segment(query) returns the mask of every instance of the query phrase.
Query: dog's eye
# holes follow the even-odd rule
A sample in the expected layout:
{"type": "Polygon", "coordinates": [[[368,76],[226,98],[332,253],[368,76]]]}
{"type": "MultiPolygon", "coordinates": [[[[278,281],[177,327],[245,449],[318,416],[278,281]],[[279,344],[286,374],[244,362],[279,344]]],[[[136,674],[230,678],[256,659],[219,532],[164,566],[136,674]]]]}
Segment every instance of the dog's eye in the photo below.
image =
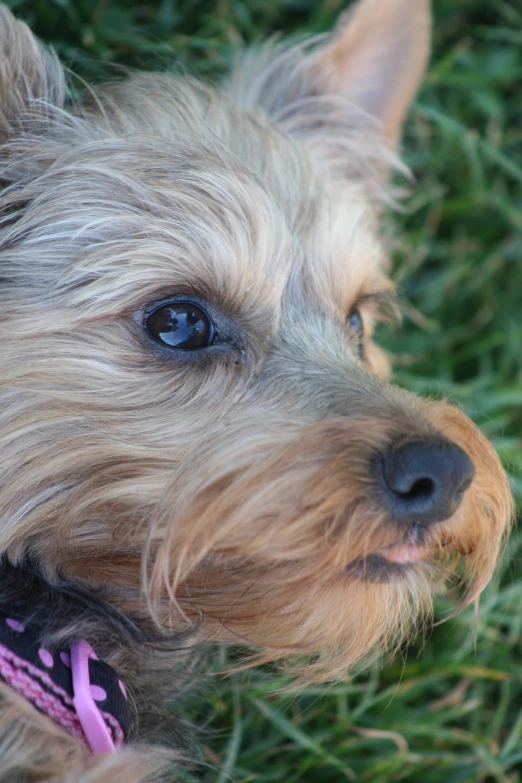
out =
{"type": "Polygon", "coordinates": [[[213,324],[206,312],[200,307],[191,302],[179,301],[161,305],[146,317],[144,325],[150,336],[156,341],[169,348],[192,351],[207,347],[213,342],[215,332],[213,324]]]}
{"type": "Polygon", "coordinates": [[[355,308],[350,314],[347,319],[347,323],[351,333],[357,344],[357,349],[361,360],[364,360],[364,349],[363,345],[364,329],[364,323],[359,309],[355,308]]]}
{"type": "Polygon", "coordinates": [[[362,317],[360,312],[358,308],[355,308],[351,313],[348,318],[348,324],[351,330],[358,341],[362,341],[364,334],[364,325],[362,317]]]}

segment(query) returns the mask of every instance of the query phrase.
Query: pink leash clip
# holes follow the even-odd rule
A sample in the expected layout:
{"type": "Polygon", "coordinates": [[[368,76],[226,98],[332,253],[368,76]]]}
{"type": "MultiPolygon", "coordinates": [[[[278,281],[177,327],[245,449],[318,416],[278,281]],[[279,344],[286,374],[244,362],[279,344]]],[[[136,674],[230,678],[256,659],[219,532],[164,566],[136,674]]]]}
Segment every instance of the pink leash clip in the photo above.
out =
{"type": "Polygon", "coordinates": [[[71,644],[71,665],[74,695],[73,700],[77,715],[91,749],[96,754],[116,751],[110,731],[103,718],[99,709],[92,697],[89,670],[89,658],[96,659],[97,657],[91,645],[84,639],[71,644]]]}

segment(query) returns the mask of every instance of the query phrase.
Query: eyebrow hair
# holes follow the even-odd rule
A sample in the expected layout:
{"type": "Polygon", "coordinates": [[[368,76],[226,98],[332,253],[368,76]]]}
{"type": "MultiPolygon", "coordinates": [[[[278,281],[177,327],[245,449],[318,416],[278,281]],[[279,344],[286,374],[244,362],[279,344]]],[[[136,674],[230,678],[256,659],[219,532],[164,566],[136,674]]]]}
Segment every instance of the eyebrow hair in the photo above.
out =
{"type": "Polygon", "coordinates": [[[401,311],[398,296],[395,288],[391,286],[386,288],[378,289],[366,293],[362,293],[356,301],[355,308],[363,304],[370,306],[380,320],[394,322],[399,321],[401,317],[401,311]]]}

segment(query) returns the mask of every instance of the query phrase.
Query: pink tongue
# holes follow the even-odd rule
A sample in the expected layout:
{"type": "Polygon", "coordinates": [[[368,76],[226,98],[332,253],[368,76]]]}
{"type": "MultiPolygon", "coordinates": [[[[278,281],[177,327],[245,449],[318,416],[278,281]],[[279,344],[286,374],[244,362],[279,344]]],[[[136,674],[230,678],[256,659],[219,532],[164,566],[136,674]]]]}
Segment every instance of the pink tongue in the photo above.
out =
{"type": "Polygon", "coordinates": [[[409,544],[394,546],[380,551],[379,554],[382,558],[392,563],[403,564],[414,563],[426,558],[428,551],[427,547],[409,544]]]}

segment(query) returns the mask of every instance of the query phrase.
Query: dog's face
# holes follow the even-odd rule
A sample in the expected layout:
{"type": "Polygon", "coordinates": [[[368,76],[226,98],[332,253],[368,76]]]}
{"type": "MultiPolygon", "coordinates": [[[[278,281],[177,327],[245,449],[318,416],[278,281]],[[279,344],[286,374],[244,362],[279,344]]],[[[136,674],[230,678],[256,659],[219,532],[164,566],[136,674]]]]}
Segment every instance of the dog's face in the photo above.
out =
{"type": "Polygon", "coordinates": [[[1,547],[14,559],[30,554],[53,580],[55,573],[113,587],[122,608],[147,607],[165,627],[199,620],[201,637],[244,642],[261,650],[261,659],[310,655],[306,677],[330,676],[402,639],[430,609],[434,591],[455,578],[464,580],[469,600],[477,595],[490,578],[510,512],[510,494],[496,453],[471,422],[454,406],[420,400],[386,382],[387,360],[372,341],[372,328],[395,297],[376,230],[377,203],[408,104],[421,80],[428,49],[428,11],[425,2],[364,0],[340,25],[332,40],[312,47],[267,47],[246,57],[220,92],[170,75],[142,75],[86,93],[84,104],[63,109],[62,68],[5,9],[0,9],[1,182],[0,208],[1,394],[1,547]]]}

